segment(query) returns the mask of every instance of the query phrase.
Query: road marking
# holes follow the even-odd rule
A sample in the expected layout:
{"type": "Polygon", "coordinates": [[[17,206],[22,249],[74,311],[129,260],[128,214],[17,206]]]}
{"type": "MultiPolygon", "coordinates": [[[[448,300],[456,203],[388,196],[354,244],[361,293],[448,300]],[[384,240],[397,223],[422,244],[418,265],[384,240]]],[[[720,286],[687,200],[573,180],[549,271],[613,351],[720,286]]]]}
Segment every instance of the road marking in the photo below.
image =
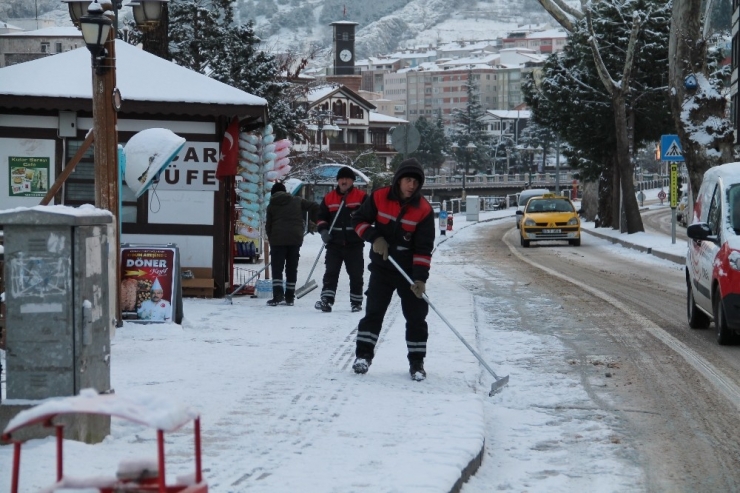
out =
{"type": "MultiPolygon", "coordinates": [[[[645,317],[629,308],[621,302],[604,292],[589,285],[589,292],[631,317],[644,327],[646,331],[682,357],[689,364],[702,375],[727,399],[737,408],[740,409],[740,387],[735,384],[725,375],[693,350],[645,317]]],[[[503,240],[509,248],[513,255],[525,262],[558,278],[580,287],[578,283],[566,276],[552,269],[537,263],[525,257],[508,241],[507,237],[511,231],[504,236],[503,240]]]]}

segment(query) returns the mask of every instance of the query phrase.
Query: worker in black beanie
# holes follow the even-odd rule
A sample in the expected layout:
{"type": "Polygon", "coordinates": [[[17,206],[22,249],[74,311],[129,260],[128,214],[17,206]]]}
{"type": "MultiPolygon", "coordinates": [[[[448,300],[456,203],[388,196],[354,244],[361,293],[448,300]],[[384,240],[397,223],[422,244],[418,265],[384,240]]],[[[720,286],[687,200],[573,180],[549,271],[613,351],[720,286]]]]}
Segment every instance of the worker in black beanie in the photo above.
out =
{"type": "Polygon", "coordinates": [[[353,367],[354,373],[363,374],[367,372],[374,356],[374,349],[379,337],[384,317],[394,292],[398,293],[406,323],[406,341],[410,375],[413,380],[420,381],[426,378],[424,363],[428,334],[427,322],[428,306],[423,297],[430,267],[435,238],[435,225],[433,209],[421,193],[425,178],[423,169],[416,159],[411,158],[403,161],[394,175],[391,186],[376,189],[352,217],[352,223],[357,234],[364,240],[372,244],[369,284],[366,293],[366,315],[359,321],[356,342],[356,357],[353,367]],[[402,269],[414,281],[411,285],[388,260],[389,256],[393,258],[402,269]]]}
{"type": "Polygon", "coordinates": [[[290,306],[294,304],[298,265],[305,227],[304,218],[307,211],[309,215],[309,222],[314,224],[309,228],[315,230],[319,205],[315,203],[290,194],[282,182],[276,182],[271,189],[270,200],[266,210],[265,230],[270,247],[271,267],[273,282],[273,298],[267,301],[267,305],[272,306],[283,304],[290,306]],[[283,287],[283,270],[285,270],[285,287],[283,287]]]}
{"type": "Polygon", "coordinates": [[[337,171],[337,186],[324,197],[321,203],[318,215],[317,229],[326,245],[325,270],[320,300],[316,302],[315,308],[324,312],[331,312],[335,300],[340,272],[343,262],[350,281],[350,307],[352,312],[358,312],[362,310],[364,275],[364,242],[355,232],[351,223],[351,214],[358,209],[367,197],[365,192],[354,187],[356,175],[352,168],[345,166],[337,171]]]}

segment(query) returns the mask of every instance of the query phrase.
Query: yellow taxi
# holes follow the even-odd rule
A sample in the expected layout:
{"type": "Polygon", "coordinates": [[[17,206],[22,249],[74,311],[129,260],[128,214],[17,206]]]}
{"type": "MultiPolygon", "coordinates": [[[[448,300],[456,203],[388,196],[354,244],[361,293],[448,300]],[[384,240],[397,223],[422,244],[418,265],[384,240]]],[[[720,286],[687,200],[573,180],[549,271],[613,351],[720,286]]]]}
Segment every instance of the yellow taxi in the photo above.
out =
{"type": "Polygon", "coordinates": [[[581,241],[580,230],[580,220],[576,208],[569,198],[553,194],[544,194],[540,196],[529,199],[523,211],[517,211],[517,215],[521,215],[520,240],[522,247],[529,247],[531,241],[564,240],[575,246],[580,246],[581,241]]]}

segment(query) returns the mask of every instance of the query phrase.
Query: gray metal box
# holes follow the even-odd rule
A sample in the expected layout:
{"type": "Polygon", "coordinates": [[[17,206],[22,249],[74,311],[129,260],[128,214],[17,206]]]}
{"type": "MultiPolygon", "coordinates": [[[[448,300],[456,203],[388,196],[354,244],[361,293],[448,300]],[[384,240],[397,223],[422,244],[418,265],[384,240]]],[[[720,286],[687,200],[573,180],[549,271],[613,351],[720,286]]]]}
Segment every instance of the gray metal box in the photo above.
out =
{"type": "Polygon", "coordinates": [[[76,112],[68,111],[60,111],[58,121],[58,137],[77,137],[77,116],[76,112]]]}
{"type": "Polygon", "coordinates": [[[6,297],[6,360],[7,364],[6,399],[43,399],[48,397],[77,395],[82,388],[94,388],[101,393],[110,390],[110,330],[112,315],[108,294],[108,263],[109,241],[106,224],[112,223],[112,216],[102,214],[80,215],[30,209],[1,212],[0,220],[4,230],[6,297]]]}

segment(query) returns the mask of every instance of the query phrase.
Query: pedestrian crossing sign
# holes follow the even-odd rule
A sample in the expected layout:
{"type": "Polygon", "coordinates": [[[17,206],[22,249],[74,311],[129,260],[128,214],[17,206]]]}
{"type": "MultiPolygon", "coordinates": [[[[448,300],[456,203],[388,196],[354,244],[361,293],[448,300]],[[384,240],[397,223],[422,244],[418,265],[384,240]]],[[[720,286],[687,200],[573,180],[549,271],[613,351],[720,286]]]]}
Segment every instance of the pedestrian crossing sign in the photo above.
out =
{"type": "Polygon", "coordinates": [[[661,135],[661,160],[669,162],[683,162],[684,160],[682,148],[679,139],[677,135],[661,135]]]}

